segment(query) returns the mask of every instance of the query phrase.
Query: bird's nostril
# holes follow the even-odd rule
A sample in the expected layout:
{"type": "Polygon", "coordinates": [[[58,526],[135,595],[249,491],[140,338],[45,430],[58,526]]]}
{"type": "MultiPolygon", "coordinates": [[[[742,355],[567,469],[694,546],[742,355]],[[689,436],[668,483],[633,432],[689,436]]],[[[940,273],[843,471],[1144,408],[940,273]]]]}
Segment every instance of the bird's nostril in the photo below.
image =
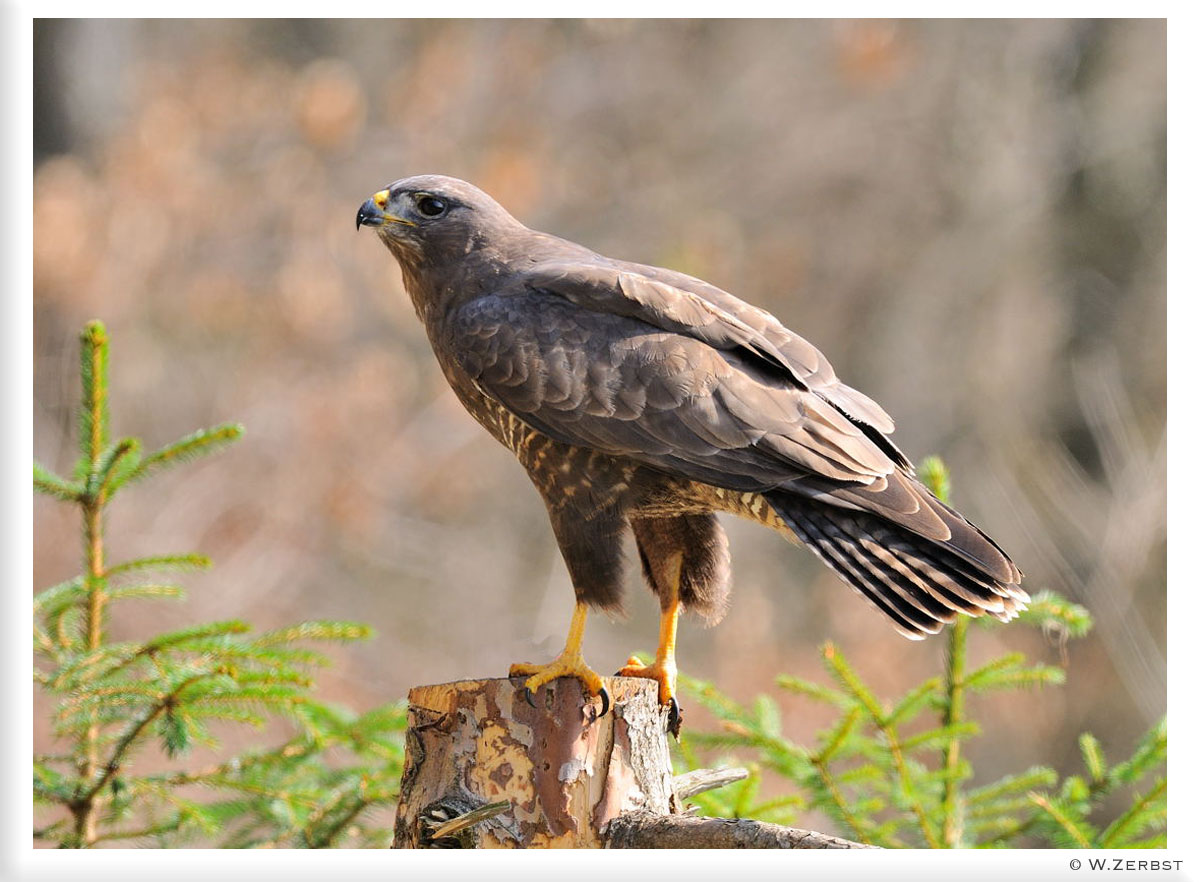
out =
{"type": "Polygon", "coordinates": [[[378,208],[385,208],[390,197],[389,191],[385,189],[380,191],[373,195],[372,200],[378,208]]]}

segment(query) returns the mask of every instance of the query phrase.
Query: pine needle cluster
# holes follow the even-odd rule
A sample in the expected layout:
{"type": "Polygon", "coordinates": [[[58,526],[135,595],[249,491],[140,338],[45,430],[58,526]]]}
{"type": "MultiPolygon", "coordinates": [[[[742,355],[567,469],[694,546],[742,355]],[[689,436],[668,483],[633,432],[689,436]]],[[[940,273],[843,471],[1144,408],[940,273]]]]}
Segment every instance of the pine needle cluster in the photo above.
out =
{"type": "Polygon", "coordinates": [[[34,681],[54,704],[52,730],[61,752],[34,756],[33,796],[48,820],[33,836],[63,847],[88,847],[103,843],[176,846],[197,840],[227,846],[322,847],[343,844],[383,845],[389,834],[386,823],[372,826],[364,821],[374,808],[393,809],[403,765],[404,706],[392,704],[358,715],[322,704],[312,697],[310,672],[328,661],[312,644],[365,639],[371,631],[361,624],[316,620],[257,634],[241,620],[206,623],[130,641],[111,640],[106,625],[113,606],[184,597],[174,576],[211,565],[206,557],[194,553],[165,554],[110,564],[105,555],[104,513],[119,492],[157,472],[218,450],[241,436],[242,427],[230,424],[202,430],[144,455],[138,439],[109,440],[108,340],[102,323],[91,322],[81,336],[82,401],[79,412],[79,456],[70,479],[34,463],[34,489],[78,507],[85,547],[82,575],[38,592],[33,599],[34,681]],[[177,767],[193,745],[218,746],[211,726],[230,722],[261,728],[272,717],[289,721],[296,734],[278,747],[245,753],[198,770],[177,767]],[[136,759],[156,748],[168,762],[169,772],[140,772],[136,759]]]}
{"type": "MultiPolygon", "coordinates": [[[[811,748],[790,741],[782,731],[779,705],[765,694],[746,707],[720,692],[711,684],[680,675],[683,690],[720,720],[720,732],[687,732],[677,747],[679,763],[689,770],[706,765],[699,752],[717,752],[751,767],[751,776],[737,785],[693,797],[703,814],[789,823],[800,810],[818,809],[830,818],[847,838],[887,847],[1001,847],[1142,848],[1166,846],[1166,723],[1164,718],[1144,735],[1128,760],[1110,765],[1095,737],[1086,733],[1078,739],[1084,773],[1064,777],[1050,767],[1038,765],[987,784],[971,787],[973,772],[963,747],[981,728],[967,713],[967,695],[977,701],[1005,690],[1063,684],[1066,675],[1061,667],[1028,661],[1021,653],[1009,653],[968,671],[965,650],[970,630],[989,625],[960,618],[949,632],[943,673],[918,684],[893,701],[877,696],[836,646],[827,642],[820,652],[832,683],[821,684],[785,675],[776,678],[778,687],[836,709],[836,719],[811,748]],[[794,796],[764,801],[756,800],[764,769],[780,775],[794,787],[794,796]],[[1103,829],[1090,820],[1105,800],[1120,792],[1129,805],[1103,829]]],[[[1088,611],[1047,591],[1038,594],[1016,622],[1050,631],[1065,639],[1084,636],[1092,626],[1088,611]]],[[[950,483],[944,463],[934,457],[922,464],[922,479],[941,499],[947,499],[950,483]]]]}

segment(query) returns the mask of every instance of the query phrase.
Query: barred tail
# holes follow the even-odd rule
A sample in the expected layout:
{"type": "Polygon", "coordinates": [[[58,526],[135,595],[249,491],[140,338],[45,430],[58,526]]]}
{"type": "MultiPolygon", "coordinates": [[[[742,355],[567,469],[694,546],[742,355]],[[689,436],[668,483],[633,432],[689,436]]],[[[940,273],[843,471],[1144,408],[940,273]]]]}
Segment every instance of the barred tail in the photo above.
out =
{"type": "Polygon", "coordinates": [[[791,493],[778,491],[767,495],[768,501],[797,537],[817,553],[841,578],[879,607],[905,636],[915,640],[938,632],[960,612],[972,616],[989,615],[1006,622],[1026,607],[1029,597],[1020,586],[1021,573],[992,540],[956,513],[938,504],[955,522],[951,537],[943,541],[926,538],[906,529],[877,514],[842,508],[791,493]]]}

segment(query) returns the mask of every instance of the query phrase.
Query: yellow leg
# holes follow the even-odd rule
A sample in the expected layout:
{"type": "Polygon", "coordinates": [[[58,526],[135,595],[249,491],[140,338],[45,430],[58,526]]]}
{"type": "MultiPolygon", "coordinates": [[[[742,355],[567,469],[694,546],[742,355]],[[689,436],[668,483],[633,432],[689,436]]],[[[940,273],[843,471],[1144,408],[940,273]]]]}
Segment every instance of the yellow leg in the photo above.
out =
{"type": "Polygon", "coordinates": [[[532,694],[539,688],[552,680],[568,676],[578,679],[590,695],[599,695],[602,702],[600,717],[607,713],[611,702],[600,676],[584,662],[581,651],[587,612],[586,604],[577,603],[569,629],[565,647],[561,654],[553,661],[543,665],[518,663],[510,666],[509,677],[528,677],[525,686],[526,697],[532,705],[532,694]]]}
{"type": "Polygon", "coordinates": [[[644,665],[634,655],[630,657],[623,668],[615,675],[653,679],[658,682],[660,704],[671,707],[670,729],[677,736],[681,719],[675,695],[677,680],[677,669],[675,659],[677,627],[680,610],[679,583],[682,564],[682,554],[678,554],[673,563],[668,596],[662,608],[659,639],[655,660],[650,666],[644,665]]]}

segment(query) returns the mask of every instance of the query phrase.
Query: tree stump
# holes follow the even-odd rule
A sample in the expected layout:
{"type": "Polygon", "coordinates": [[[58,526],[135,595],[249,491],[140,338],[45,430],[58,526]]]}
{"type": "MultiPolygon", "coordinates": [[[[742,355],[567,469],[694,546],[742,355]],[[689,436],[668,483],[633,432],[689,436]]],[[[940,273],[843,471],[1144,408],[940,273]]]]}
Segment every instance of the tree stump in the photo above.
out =
{"type": "Polygon", "coordinates": [[[667,737],[667,713],[658,705],[656,684],[646,679],[605,678],[613,709],[599,719],[600,700],[584,698],[580,684],[571,678],[554,681],[534,694],[535,708],[524,701],[524,678],[461,681],[410,690],[406,761],[392,847],[602,847],[604,824],[623,812],[644,810],[660,816],[676,810],[667,737]],[[434,840],[438,824],[505,799],[512,809],[479,822],[458,835],[434,840]]]}
{"type": "Polygon", "coordinates": [[[535,693],[533,707],[524,698],[524,678],[461,681],[410,690],[405,764],[392,848],[658,848],[853,848],[866,846],[823,834],[752,821],[697,818],[684,813],[682,803],[686,796],[744,778],[745,770],[700,770],[673,779],[667,733],[667,711],[659,706],[656,682],[633,678],[604,678],[613,703],[609,713],[599,718],[600,699],[584,699],[580,684],[572,679],[557,680],[535,693]]]}

